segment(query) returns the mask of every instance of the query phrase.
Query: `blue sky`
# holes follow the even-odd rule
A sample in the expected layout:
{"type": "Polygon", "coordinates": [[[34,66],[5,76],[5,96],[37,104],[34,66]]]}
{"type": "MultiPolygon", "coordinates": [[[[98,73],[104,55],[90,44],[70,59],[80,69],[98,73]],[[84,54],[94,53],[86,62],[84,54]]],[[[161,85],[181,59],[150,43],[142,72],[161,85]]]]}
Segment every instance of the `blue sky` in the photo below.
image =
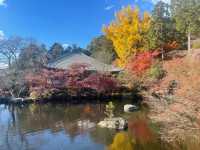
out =
{"type": "Polygon", "coordinates": [[[16,35],[24,37],[31,37],[49,46],[55,42],[59,42],[63,44],[72,44],[74,43],[79,45],[82,47],[86,47],[91,40],[93,38],[101,34],[101,31],[103,24],[107,24],[114,18],[114,13],[122,7],[128,5],[126,4],[138,5],[143,11],[146,10],[150,11],[153,7],[153,3],[157,0],[0,0],[0,40],[2,36],[7,36],[16,35]]]}

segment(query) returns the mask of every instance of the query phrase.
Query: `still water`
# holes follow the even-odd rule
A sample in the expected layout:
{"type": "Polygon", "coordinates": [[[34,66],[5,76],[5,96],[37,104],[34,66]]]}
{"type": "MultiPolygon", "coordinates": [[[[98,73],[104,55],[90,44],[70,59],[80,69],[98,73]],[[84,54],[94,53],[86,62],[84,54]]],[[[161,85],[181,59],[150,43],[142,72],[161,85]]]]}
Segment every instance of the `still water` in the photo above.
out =
{"type": "MultiPolygon", "coordinates": [[[[8,106],[4,105],[0,105],[0,150],[102,150],[107,149],[120,150],[124,149],[125,150],[133,149],[140,150],[162,150],[166,148],[160,143],[153,131],[154,127],[145,120],[143,113],[139,112],[130,119],[129,131],[118,131],[106,129],[103,129],[96,127],[97,122],[101,120],[105,117],[104,114],[105,105],[103,104],[68,105],[57,105],[53,104],[37,105],[32,104],[32,105],[21,107],[8,106]]],[[[117,115],[123,114],[123,105],[117,105],[117,115]]]]}

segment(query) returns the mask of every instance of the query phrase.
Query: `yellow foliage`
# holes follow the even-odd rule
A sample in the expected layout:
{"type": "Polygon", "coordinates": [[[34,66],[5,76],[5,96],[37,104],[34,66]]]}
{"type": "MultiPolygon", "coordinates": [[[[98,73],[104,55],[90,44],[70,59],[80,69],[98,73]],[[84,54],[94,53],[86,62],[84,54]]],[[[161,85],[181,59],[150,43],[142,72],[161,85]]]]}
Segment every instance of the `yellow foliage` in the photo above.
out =
{"type": "Polygon", "coordinates": [[[109,150],[133,150],[134,148],[134,141],[129,137],[127,133],[123,132],[119,132],[121,133],[117,133],[114,138],[113,143],[110,145],[109,150]]]}
{"type": "Polygon", "coordinates": [[[145,36],[148,31],[150,27],[151,20],[150,16],[146,11],[143,15],[143,17],[140,16],[140,12],[138,8],[132,8],[131,6],[127,6],[120,11],[116,14],[116,19],[110,25],[106,26],[103,27],[103,31],[108,39],[110,39],[113,43],[116,52],[119,58],[120,59],[116,61],[120,64],[118,64],[119,67],[123,67],[126,63],[129,57],[133,54],[146,49],[148,44],[148,43],[145,36]]]}
{"type": "Polygon", "coordinates": [[[33,100],[35,100],[39,98],[39,94],[35,91],[32,91],[30,94],[30,98],[33,100]]]}
{"type": "Polygon", "coordinates": [[[31,104],[29,107],[30,112],[33,114],[34,114],[37,108],[37,105],[35,104],[31,104]]]}

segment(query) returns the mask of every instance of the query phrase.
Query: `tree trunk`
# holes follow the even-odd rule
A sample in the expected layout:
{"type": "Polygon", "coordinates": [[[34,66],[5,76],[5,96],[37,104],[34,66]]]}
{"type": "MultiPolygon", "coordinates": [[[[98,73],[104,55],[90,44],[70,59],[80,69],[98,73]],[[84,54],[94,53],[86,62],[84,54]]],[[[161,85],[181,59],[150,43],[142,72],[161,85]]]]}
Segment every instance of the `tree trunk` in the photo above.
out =
{"type": "Polygon", "coordinates": [[[8,69],[12,68],[11,67],[11,58],[9,56],[8,61],[8,69]]]}
{"type": "Polygon", "coordinates": [[[164,50],[163,46],[161,50],[162,56],[162,62],[164,59],[164,50]]]}
{"type": "Polygon", "coordinates": [[[192,52],[191,51],[191,33],[189,31],[188,36],[188,53],[192,52]]]}

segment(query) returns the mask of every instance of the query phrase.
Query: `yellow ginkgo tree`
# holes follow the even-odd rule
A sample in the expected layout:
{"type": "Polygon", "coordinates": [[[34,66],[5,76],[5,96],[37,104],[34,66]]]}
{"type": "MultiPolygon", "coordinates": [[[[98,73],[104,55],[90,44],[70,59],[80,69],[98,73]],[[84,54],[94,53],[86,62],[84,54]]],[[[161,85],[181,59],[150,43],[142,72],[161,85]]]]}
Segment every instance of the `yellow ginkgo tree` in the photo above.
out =
{"type": "Polygon", "coordinates": [[[151,18],[149,14],[145,12],[141,15],[139,8],[134,8],[129,5],[118,12],[116,14],[115,20],[108,25],[103,27],[103,31],[108,39],[110,39],[113,43],[116,52],[118,56],[118,58],[116,61],[119,67],[124,67],[127,62],[129,57],[134,54],[135,54],[140,51],[142,51],[148,49],[148,40],[146,40],[147,34],[149,30],[151,22],[151,18]]]}

